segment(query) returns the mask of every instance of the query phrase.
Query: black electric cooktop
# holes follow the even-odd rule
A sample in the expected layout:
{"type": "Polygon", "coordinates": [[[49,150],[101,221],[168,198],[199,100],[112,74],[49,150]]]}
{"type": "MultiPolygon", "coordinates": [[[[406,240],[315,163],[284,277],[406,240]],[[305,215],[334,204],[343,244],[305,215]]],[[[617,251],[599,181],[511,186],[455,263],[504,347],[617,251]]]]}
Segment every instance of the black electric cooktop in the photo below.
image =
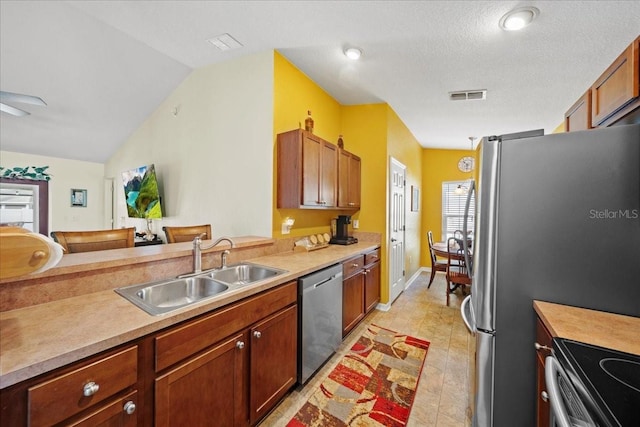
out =
{"type": "Polygon", "coordinates": [[[555,354],[561,364],[570,377],[588,410],[593,413],[603,426],[640,426],[640,356],[608,349],[566,339],[556,338],[553,346],[558,350],[555,354]],[[582,391],[579,383],[576,387],[576,377],[582,385],[582,391]]]}

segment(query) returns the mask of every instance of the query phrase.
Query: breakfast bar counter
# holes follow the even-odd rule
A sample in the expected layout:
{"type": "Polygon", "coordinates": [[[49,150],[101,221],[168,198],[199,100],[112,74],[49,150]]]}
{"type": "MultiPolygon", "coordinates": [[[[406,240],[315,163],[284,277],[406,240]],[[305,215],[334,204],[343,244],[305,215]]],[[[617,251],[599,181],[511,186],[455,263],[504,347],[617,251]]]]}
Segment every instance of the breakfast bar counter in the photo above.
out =
{"type": "MultiPolygon", "coordinates": [[[[360,253],[365,253],[379,247],[378,241],[365,241],[361,239],[360,243],[346,246],[332,245],[319,251],[305,252],[282,251],[270,254],[266,251],[244,253],[253,254],[253,258],[239,259],[243,254],[236,254],[233,262],[246,261],[287,271],[275,278],[262,280],[177,310],[164,315],[154,316],[148,314],[116,293],[114,289],[131,283],[131,271],[125,270],[119,274],[113,265],[116,261],[102,261],[107,264],[103,273],[112,283],[111,288],[59,298],[46,302],[0,312],[0,390],[7,387],[144,336],[291,281],[316,270],[338,263],[360,253]]],[[[85,284],[89,290],[93,279],[90,270],[80,265],[64,265],[60,267],[64,274],[75,273],[69,280],[85,284]]],[[[162,265],[162,259],[173,244],[133,249],[140,251],[148,250],[155,266],[162,265]]],[[[175,244],[184,260],[188,264],[190,251],[188,245],[175,244]]],[[[186,271],[173,271],[171,275],[165,271],[165,278],[173,277],[186,271]]],[[[55,284],[60,287],[65,286],[63,281],[55,284]]],[[[259,242],[263,246],[274,242],[259,242]]],[[[54,288],[42,287],[49,292],[54,288]]],[[[158,279],[151,277],[145,281],[158,279]]],[[[38,286],[37,280],[32,286],[38,286]]]]}

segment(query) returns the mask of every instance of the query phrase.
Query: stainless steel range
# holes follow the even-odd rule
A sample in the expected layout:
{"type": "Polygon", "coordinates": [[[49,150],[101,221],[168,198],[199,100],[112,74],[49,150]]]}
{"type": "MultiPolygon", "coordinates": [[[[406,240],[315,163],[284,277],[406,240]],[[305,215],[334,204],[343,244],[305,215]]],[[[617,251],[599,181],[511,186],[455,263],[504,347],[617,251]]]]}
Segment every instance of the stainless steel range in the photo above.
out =
{"type": "Polygon", "coordinates": [[[565,339],[553,338],[553,355],[548,357],[546,363],[546,377],[552,408],[552,426],[632,426],[640,426],[640,356],[565,339]]]}

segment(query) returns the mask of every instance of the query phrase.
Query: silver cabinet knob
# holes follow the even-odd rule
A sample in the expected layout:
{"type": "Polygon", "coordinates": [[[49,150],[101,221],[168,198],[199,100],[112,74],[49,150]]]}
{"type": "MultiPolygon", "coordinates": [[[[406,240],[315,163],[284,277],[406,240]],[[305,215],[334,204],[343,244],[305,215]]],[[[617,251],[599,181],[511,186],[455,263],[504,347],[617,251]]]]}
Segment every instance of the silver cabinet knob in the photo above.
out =
{"type": "Polygon", "coordinates": [[[548,402],[549,397],[547,392],[546,391],[542,391],[541,393],[541,397],[544,402],[548,402]]]}
{"type": "Polygon", "coordinates": [[[130,415],[134,413],[136,409],[136,406],[134,402],[133,401],[129,401],[125,403],[123,409],[128,415],[130,415]]]}
{"type": "Polygon", "coordinates": [[[535,341],[534,346],[537,351],[543,350],[547,351],[551,351],[552,350],[550,347],[543,345],[540,344],[536,342],[535,341]]]}
{"type": "Polygon", "coordinates": [[[239,340],[236,344],[236,347],[239,349],[243,349],[245,345],[244,342],[240,341],[239,340]]]}
{"type": "Polygon", "coordinates": [[[253,334],[254,337],[258,339],[261,338],[261,332],[257,331],[254,331],[253,334]]]}
{"type": "Polygon", "coordinates": [[[354,263],[353,262],[352,267],[356,268],[359,267],[359,264],[357,263],[354,263]]]}
{"type": "Polygon", "coordinates": [[[99,385],[94,382],[90,382],[86,384],[85,384],[83,388],[83,395],[87,397],[94,395],[99,389],[99,385]]]}

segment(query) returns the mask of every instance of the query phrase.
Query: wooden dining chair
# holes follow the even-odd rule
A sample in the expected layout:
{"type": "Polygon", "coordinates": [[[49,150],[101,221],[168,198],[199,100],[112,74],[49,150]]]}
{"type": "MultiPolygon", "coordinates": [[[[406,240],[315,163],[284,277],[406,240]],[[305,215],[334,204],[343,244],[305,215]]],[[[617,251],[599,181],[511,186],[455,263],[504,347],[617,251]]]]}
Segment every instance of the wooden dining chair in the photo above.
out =
{"type": "Polygon", "coordinates": [[[428,236],[428,242],[431,260],[431,275],[429,283],[427,288],[429,289],[435,277],[436,272],[440,271],[445,273],[447,269],[447,261],[437,259],[435,252],[433,248],[433,235],[430,229],[427,234],[428,236]]]}
{"type": "Polygon", "coordinates": [[[199,235],[206,234],[205,240],[211,240],[211,227],[210,223],[205,225],[185,226],[164,226],[163,229],[166,235],[167,243],[174,243],[192,241],[199,235]]]}
{"type": "Polygon", "coordinates": [[[461,241],[458,239],[452,237],[447,240],[448,256],[446,268],[446,304],[449,305],[450,293],[460,286],[470,286],[472,283],[472,279],[469,275],[469,272],[465,257],[464,250],[460,245],[461,241]]]}
{"type": "Polygon", "coordinates": [[[89,231],[53,231],[50,233],[52,238],[64,248],[66,254],[114,249],[134,247],[134,243],[135,227],[128,228],[89,231]]]}

